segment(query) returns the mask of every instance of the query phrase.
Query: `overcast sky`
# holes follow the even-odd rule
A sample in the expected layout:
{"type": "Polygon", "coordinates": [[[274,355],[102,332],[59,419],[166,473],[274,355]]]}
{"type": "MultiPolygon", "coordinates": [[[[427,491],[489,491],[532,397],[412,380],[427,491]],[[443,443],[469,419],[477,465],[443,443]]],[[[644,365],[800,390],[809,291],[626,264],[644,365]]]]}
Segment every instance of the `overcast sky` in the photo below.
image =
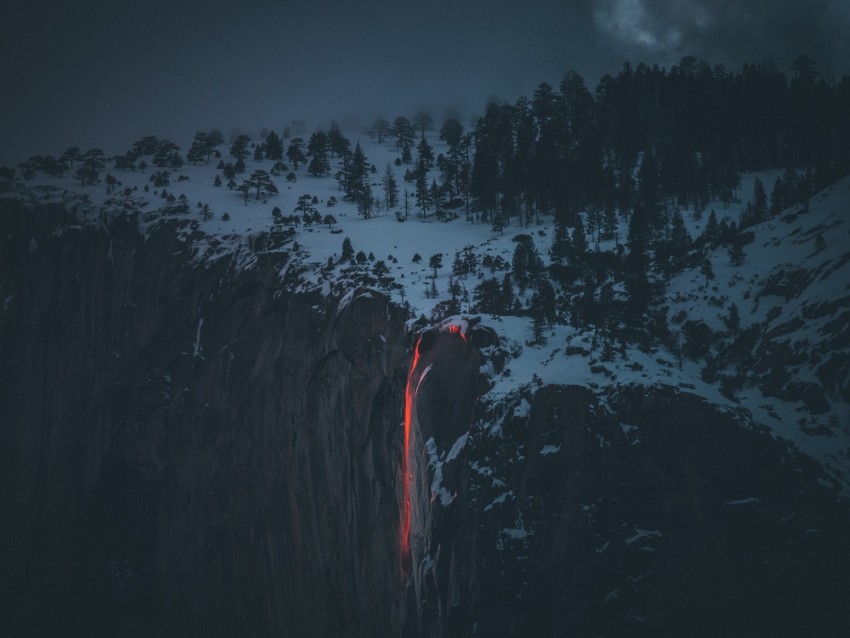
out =
{"type": "Polygon", "coordinates": [[[0,165],[13,165],[33,154],[58,154],[70,145],[102,148],[108,153],[122,152],[143,133],[169,137],[185,146],[195,131],[218,127],[228,136],[235,127],[254,135],[263,127],[278,129],[295,117],[326,126],[332,116],[341,122],[357,114],[366,123],[379,114],[389,119],[426,107],[439,121],[449,105],[466,114],[480,111],[488,98],[495,96],[512,101],[546,81],[556,86],[568,68],[583,74],[591,90],[603,73],[617,74],[624,60],[669,66],[689,53],[736,70],[745,62],[771,59],[784,71],[801,52],[816,60],[822,73],[838,75],[850,72],[850,0],[461,0],[132,0],[28,0],[0,0],[0,165]]]}

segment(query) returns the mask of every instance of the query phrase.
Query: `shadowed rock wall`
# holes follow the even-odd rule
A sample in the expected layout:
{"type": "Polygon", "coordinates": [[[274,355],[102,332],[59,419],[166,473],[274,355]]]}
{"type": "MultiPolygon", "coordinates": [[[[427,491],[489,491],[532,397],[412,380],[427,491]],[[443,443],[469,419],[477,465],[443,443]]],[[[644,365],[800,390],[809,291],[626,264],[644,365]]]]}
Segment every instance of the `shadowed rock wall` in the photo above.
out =
{"type": "Polygon", "coordinates": [[[29,211],[4,202],[0,254],[0,547],[3,623],[15,635],[66,633],[69,628],[96,635],[325,635],[377,636],[398,634],[400,581],[398,480],[402,432],[400,428],[407,349],[402,316],[377,292],[358,295],[340,311],[320,297],[280,293],[270,267],[236,273],[229,259],[207,266],[192,266],[190,245],[178,239],[172,222],[145,238],[137,232],[134,220],[117,220],[103,228],[77,227],[60,206],[29,211]]]}

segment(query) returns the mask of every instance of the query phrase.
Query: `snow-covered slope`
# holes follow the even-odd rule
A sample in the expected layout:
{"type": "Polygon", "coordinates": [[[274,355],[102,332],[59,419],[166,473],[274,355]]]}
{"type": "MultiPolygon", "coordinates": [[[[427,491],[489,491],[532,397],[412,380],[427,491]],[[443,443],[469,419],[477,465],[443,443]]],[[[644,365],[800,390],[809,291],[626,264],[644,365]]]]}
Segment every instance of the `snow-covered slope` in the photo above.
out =
{"type": "Polygon", "coordinates": [[[693,329],[701,323],[710,328],[710,345],[699,359],[702,376],[722,383],[727,395],[752,412],[755,418],[827,465],[847,486],[850,448],[850,391],[848,380],[850,357],[850,224],[850,180],[846,178],[812,198],[810,202],[785,211],[775,219],[750,228],[743,236],[745,256],[742,264],[734,266],[724,246],[707,253],[715,276],[708,282],[697,267],[688,270],[670,280],[667,297],[671,322],[683,327],[682,345],[688,339],[686,326],[693,329]],[[729,326],[730,309],[734,304],[740,318],[739,328],[729,326]],[[714,365],[706,366],[706,359],[713,360],[714,365]]]}
{"type": "MultiPolygon", "coordinates": [[[[622,341],[604,351],[599,332],[558,324],[545,328],[545,343],[532,340],[532,320],[526,316],[484,316],[484,322],[499,331],[509,360],[498,374],[493,370],[487,401],[496,402],[512,397],[529,384],[575,384],[595,389],[601,396],[610,385],[668,385],[685,389],[728,409],[749,411],[753,418],[824,464],[845,488],[850,480],[850,389],[848,385],[850,286],[847,214],[850,209],[850,180],[845,179],[808,201],[738,235],[746,253],[742,264],[732,265],[726,245],[706,252],[715,277],[707,281],[698,263],[671,278],[662,302],[675,339],[640,348],[622,341]],[[728,322],[733,303],[740,317],[738,327],[728,322]]],[[[418,216],[413,196],[414,185],[402,181],[407,165],[395,166],[399,153],[390,142],[381,144],[360,139],[369,162],[377,167],[370,180],[374,194],[382,199],[381,176],[389,166],[399,183],[401,205],[389,210],[381,205],[371,219],[360,218],[353,203],[345,201],[334,177],[314,178],[301,165],[294,181],[274,177],[279,194],[244,200],[241,192],[214,185],[218,160],[172,170],[168,186],[156,188],[150,180],[154,167],[143,172],[106,170],[121,182],[109,193],[104,182],[82,188],[77,181],[36,176],[32,181],[15,182],[7,196],[38,202],[63,200],[81,223],[137,212],[143,230],[177,218],[180,236],[192,245],[199,263],[231,258],[238,268],[250,268],[259,259],[281,257],[280,278],[295,289],[339,296],[363,283],[381,288],[397,302],[408,304],[411,317],[431,317],[436,305],[450,298],[450,283],[461,291],[461,314],[469,313],[473,288],[484,278],[499,277],[510,268],[516,233],[530,234],[546,263],[554,234],[554,220],[545,216],[529,228],[510,226],[499,234],[459,209],[450,223],[418,216]],[[321,215],[333,214],[337,223],[293,226],[276,224],[271,210],[278,206],[284,216],[292,215],[302,195],[310,195],[321,215]],[[478,257],[474,273],[452,276],[452,259],[465,248],[478,257]],[[346,236],[355,251],[369,255],[363,264],[339,262],[346,236]],[[406,221],[398,221],[406,189],[410,194],[410,215],[406,221]],[[440,253],[444,263],[433,280],[429,257],[440,253]],[[164,190],[189,212],[175,214],[163,195],[164,190]],[[503,259],[494,270],[480,266],[486,256],[503,259]],[[378,277],[373,267],[383,260],[387,273],[378,277]]],[[[742,177],[742,201],[726,210],[717,202],[718,217],[738,218],[756,176],[770,184],[777,172],[742,177]]],[[[706,218],[682,211],[692,237],[701,235],[706,218]]],[[[271,171],[274,162],[249,160],[245,176],[258,167],[271,171]]],[[[597,242],[589,235],[590,246],[613,251],[616,241],[597,242]]],[[[433,139],[435,156],[446,148],[433,139]]],[[[519,296],[522,306],[528,303],[531,291],[519,296]]],[[[332,161],[332,174],[342,166],[338,158],[332,161]]],[[[621,220],[620,241],[627,233],[621,220]]],[[[226,146],[220,148],[224,160],[228,160],[226,146]]],[[[439,176],[433,168],[428,181],[439,176]]]]}

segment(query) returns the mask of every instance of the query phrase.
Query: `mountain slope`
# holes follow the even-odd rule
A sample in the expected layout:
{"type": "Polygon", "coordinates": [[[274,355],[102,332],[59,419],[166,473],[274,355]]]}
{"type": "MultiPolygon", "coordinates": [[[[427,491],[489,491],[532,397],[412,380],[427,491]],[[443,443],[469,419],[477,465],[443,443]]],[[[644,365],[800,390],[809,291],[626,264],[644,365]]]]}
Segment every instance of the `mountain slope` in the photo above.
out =
{"type": "MultiPolygon", "coordinates": [[[[2,409],[15,423],[5,428],[4,540],[13,568],[3,586],[51,606],[69,584],[89,583],[96,594],[67,600],[62,613],[77,618],[113,599],[120,602],[92,624],[93,632],[146,612],[163,632],[232,633],[250,615],[256,634],[308,626],[326,608],[318,634],[331,635],[344,626],[356,635],[515,635],[679,633],[703,626],[706,634],[829,631],[846,622],[847,517],[850,429],[848,178],[768,221],[692,246],[679,271],[653,270],[652,326],[628,325],[617,312],[606,326],[575,319],[582,283],[558,283],[549,253],[557,228],[551,216],[499,232],[459,208],[449,222],[383,210],[363,220],[332,178],[275,179],[280,194],[253,199],[215,184],[215,162],[175,170],[167,186],[151,187],[151,171],[122,172],[116,189],[42,177],[9,183],[1,207],[0,335],[4,348],[2,409]],[[511,264],[519,245],[533,245],[556,286],[561,312],[535,327],[532,286],[523,289],[511,264]],[[474,312],[479,284],[512,275],[513,307],[499,314],[474,312]],[[421,374],[408,444],[403,433],[405,375],[421,374]],[[294,222],[302,196],[333,223],[294,222]],[[405,348],[426,343],[418,369],[405,348]],[[351,241],[356,258],[341,260],[345,237],[351,241]],[[409,525],[409,547],[397,541],[409,525]],[[370,594],[358,584],[371,577],[370,594]]],[[[617,261],[627,224],[622,218],[614,238],[585,234],[593,256],[617,261]]],[[[362,144],[379,177],[385,164],[403,181],[395,150],[387,144],[362,144]]],[[[707,222],[693,211],[682,211],[690,236],[700,237],[707,222]]],[[[614,308],[629,308],[623,282],[610,278],[614,308]]],[[[739,216],[745,204],[715,205],[720,215],[739,216]]],[[[248,172],[273,164],[248,160],[248,172]]]]}

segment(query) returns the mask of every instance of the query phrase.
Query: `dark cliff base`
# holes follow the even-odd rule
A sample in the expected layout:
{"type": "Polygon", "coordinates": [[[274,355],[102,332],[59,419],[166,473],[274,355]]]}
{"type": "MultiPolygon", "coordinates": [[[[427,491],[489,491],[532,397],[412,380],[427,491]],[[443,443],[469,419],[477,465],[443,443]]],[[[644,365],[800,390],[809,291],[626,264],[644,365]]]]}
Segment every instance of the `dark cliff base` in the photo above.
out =
{"type": "Polygon", "coordinates": [[[191,249],[168,225],[143,238],[132,220],[118,220],[98,229],[76,227],[61,207],[30,211],[5,202],[0,214],[0,633],[7,635],[170,636],[467,636],[846,635],[850,622],[850,517],[817,466],[729,412],[721,412],[700,398],[665,388],[613,388],[606,405],[583,387],[528,388],[527,407],[472,405],[481,390],[479,345],[449,335],[428,354],[436,372],[418,399],[414,454],[412,557],[401,556],[403,405],[410,346],[401,315],[378,293],[357,294],[340,310],[319,297],[282,293],[275,264],[236,273],[232,260],[193,266],[191,249]],[[435,465],[427,440],[433,439],[448,499],[433,495],[435,465]]]}
{"type": "Polygon", "coordinates": [[[31,211],[7,205],[0,218],[0,301],[9,300],[0,318],[0,553],[4,635],[392,635],[399,623],[400,563],[398,540],[400,497],[397,487],[402,431],[399,427],[407,356],[402,316],[377,293],[357,297],[339,313],[320,298],[280,294],[276,269],[262,267],[238,274],[229,260],[209,266],[192,266],[190,245],[178,240],[171,224],[143,238],[132,220],[118,220],[103,229],[75,227],[61,208],[31,211]]]}
{"type": "Polygon", "coordinates": [[[844,635],[850,624],[850,571],[850,527],[846,503],[837,503],[835,491],[825,488],[820,468],[759,429],[743,427],[736,414],[720,411],[700,398],[668,388],[620,388],[604,408],[585,388],[548,386],[531,394],[528,416],[504,418],[504,440],[473,432],[470,453],[503,470],[492,477],[469,471],[465,488],[477,504],[470,516],[455,522],[456,546],[474,548],[480,568],[477,590],[458,605],[456,613],[486,636],[665,636],[844,635]],[[506,489],[514,495],[488,512],[481,511],[506,489]],[[525,538],[513,533],[519,522],[529,532],[525,538]],[[547,446],[560,446],[557,453],[539,454],[547,446]],[[494,488],[493,477],[504,483],[494,488]]]}

